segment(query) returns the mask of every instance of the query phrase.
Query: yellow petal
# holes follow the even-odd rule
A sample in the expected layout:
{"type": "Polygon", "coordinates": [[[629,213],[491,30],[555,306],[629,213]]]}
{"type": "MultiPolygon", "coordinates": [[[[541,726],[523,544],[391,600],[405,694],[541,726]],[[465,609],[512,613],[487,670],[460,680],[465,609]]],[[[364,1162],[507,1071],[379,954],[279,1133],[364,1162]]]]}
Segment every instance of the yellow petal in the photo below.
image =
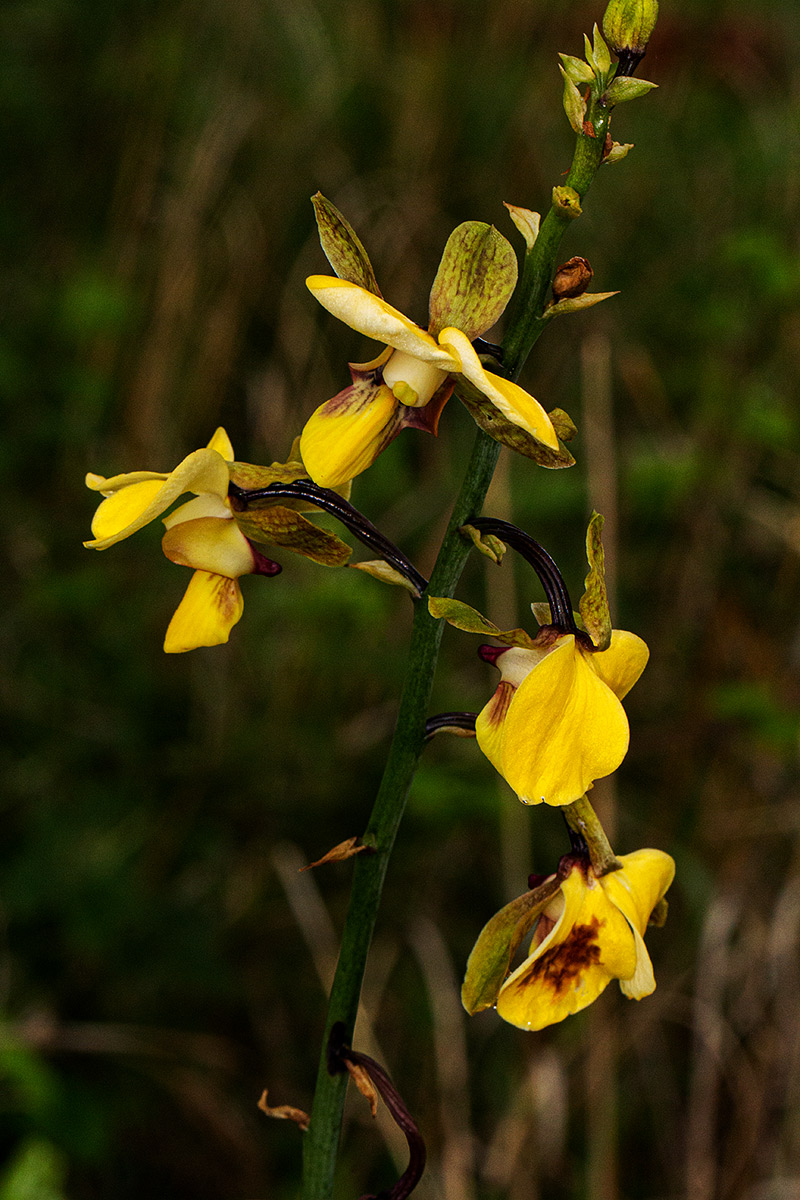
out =
{"type": "Polygon", "coordinates": [[[651,961],[643,939],[643,935],[654,907],[667,891],[674,877],[675,865],[671,857],[658,850],[644,849],[619,858],[624,867],[601,878],[601,885],[609,899],[629,921],[634,936],[636,948],[636,967],[632,977],[620,980],[620,988],[626,996],[637,1000],[652,993],[656,986],[651,961]]]}
{"type": "Polygon", "coordinates": [[[619,982],[620,989],[626,997],[639,1000],[652,993],[657,988],[651,960],[644,941],[638,930],[632,929],[636,950],[636,963],[633,975],[628,979],[621,978],[619,982]]]}
{"type": "Polygon", "coordinates": [[[181,522],[168,529],[162,540],[163,553],[173,562],[203,571],[226,576],[233,579],[253,572],[255,559],[249,543],[232,518],[201,517],[197,519],[181,522]]]}
{"type": "Polygon", "coordinates": [[[649,658],[649,650],[645,642],[635,634],[622,630],[613,630],[610,644],[607,650],[597,652],[591,655],[591,661],[597,673],[619,699],[623,698],[637,681],[643,672],[649,658]]]}
{"type": "Polygon", "coordinates": [[[491,401],[493,405],[513,423],[524,429],[542,443],[552,449],[558,450],[558,439],[549,416],[536,399],[516,384],[486,371],[483,367],[472,345],[461,331],[448,327],[439,334],[439,342],[452,348],[458,355],[461,361],[461,373],[491,401]]]}
{"type": "Polygon", "coordinates": [[[391,438],[394,428],[398,403],[390,389],[381,385],[370,393],[370,398],[364,403],[362,392],[346,389],[340,396],[355,395],[355,404],[337,403],[339,396],[317,408],[305,425],[300,441],[302,460],[312,480],[322,487],[339,487],[365,470],[375,459],[391,438]]]}
{"type": "Polygon", "coordinates": [[[622,912],[640,934],[644,934],[654,908],[667,892],[674,878],[675,872],[675,861],[666,853],[653,849],[644,849],[619,857],[619,861],[623,864],[622,869],[603,876],[601,882],[609,898],[622,912]]]}
{"type": "Polygon", "coordinates": [[[201,517],[212,517],[224,519],[231,519],[231,510],[227,502],[216,495],[206,494],[195,497],[180,506],[161,520],[167,530],[183,522],[197,519],[201,517]]]}
{"type": "Polygon", "coordinates": [[[500,669],[502,678],[491,700],[478,715],[476,722],[476,734],[481,750],[498,771],[502,773],[502,755],[504,736],[504,724],[515,691],[522,681],[550,650],[530,649],[513,646],[498,656],[496,665],[500,669]]]}
{"type": "Polygon", "coordinates": [[[502,774],[502,753],[504,737],[504,725],[515,689],[513,685],[506,681],[501,681],[492,698],[476,718],[476,736],[481,750],[497,770],[502,774]]]}
{"type": "Polygon", "coordinates": [[[433,337],[386,302],[358,285],[333,277],[314,275],[305,280],[308,288],[319,302],[333,315],[357,331],[420,359],[447,372],[454,369],[455,359],[449,351],[439,345],[433,337]]]}
{"type": "Polygon", "coordinates": [[[163,649],[167,653],[179,653],[203,646],[217,645],[227,642],[232,628],[240,620],[243,610],[243,600],[237,580],[198,570],[193,576],[185,594],[168,627],[163,649]]]}
{"type": "Polygon", "coordinates": [[[524,1029],[536,1030],[557,1022],[591,1004],[612,979],[622,974],[630,978],[635,969],[635,944],[631,929],[621,913],[607,899],[600,885],[588,868],[574,867],[562,884],[563,910],[554,927],[522,965],[509,976],[498,995],[497,1012],[503,1019],[524,1029]]]}
{"type": "Polygon", "coordinates": [[[226,462],[233,462],[235,457],[232,445],[226,431],[223,427],[218,427],[208,444],[208,449],[214,450],[221,455],[226,462]]]}
{"type": "Polygon", "coordinates": [[[148,481],[136,482],[111,492],[99,505],[92,520],[91,529],[96,539],[102,540],[113,538],[115,534],[136,522],[144,511],[145,513],[163,489],[163,478],[148,481]]]}
{"type": "MultiPolygon", "coordinates": [[[[614,771],[622,761],[628,748],[629,732],[628,721],[621,704],[588,663],[576,645],[574,635],[565,635],[552,651],[528,674],[516,690],[508,709],[502,732],[500,771],[523,802],[536,804],[542,802],[557,806],[572,803],[586,792],[595,780],[614,771]]],[[[476,733],[480,745],[482,734],[476,722],[476,733]]]]}
{"type": "Polygon", "coordinates": [[[91,490],[99,491],[107,496],[120,489],[141,482],[155,480],[165,481],[169,474],[145,471],[139,471],[120,474],[112,477],[105,477],[92,473],[87,473],[85,477],[85,485],[91,490]]]}
{"type": "Polygon", "coordinates": [[[83,544],[90,548],[103,549],[129,536],[164,512],[183,492],[210,493],[223,498],[227,495],[229,479],[228,465],[216,450],[205,448],[188,455],[163,481],[157,477],[131,483],[117,484],[118,477],[107,480],[106,484],[114,493],[99,505],[92,528],[96,538],[83,544]]]}

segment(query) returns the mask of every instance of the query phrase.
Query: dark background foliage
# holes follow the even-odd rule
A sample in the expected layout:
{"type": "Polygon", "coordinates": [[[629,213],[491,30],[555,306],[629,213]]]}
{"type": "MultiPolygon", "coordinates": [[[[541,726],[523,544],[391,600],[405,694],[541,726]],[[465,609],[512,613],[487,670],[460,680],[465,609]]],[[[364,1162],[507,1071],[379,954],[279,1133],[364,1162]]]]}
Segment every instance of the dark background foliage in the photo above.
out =
{"type": "MultiPolygon", "coordinates": [[[[259,0],[11,0],[0,14],[0,85],[3,132],[0,381],[5,427],[0,453],[5,571],[0,668],[2,714],[0,1200],[123,1200],[138,1196],[277,1200],[297,1194],[301,1134],[257,1112],[258,1095],[308,1108],[350,871],[345,863],[298,876],[296,867],[363,829],[390,736],[409,634],[409,599],[362,575],[285,559],[279,579],[245,579],[246,614],[227,647],[166,658],[160,644],[186,574],[163,559],[155,526],[102,556],[82,549],[93,507],[83,473],[170,467],[225,423],[243,460],[281,459],[312,409],[347,382],[345,361],[369,356],[363,339],[326,317],[304,289],[304,275],[324,268],[307,197],[319,188],[346,212],[369,249],[387,299],[420,321],[443,243],[461,219],[491,220],[520,247],[501,201],[543,210],[570,159],[572,136],[562,111],[556,51],[575,53],[601,9],[546,0],[259,0]]],[[[593,1011],[539,1035],[523,1035],[487,1013],[468,1022],[458,1006],[458,980],[477,930],[533,871],[550,871],[566,844],[558,813],[520,808],[471,742],[440,739],[426,753],[393,860],[367,981],[360,1044],[381,1056],[428,1135],[432,1165],[419,1195],[453,1200],[611,1197],[783,1200],[800,1190],[800,905],[797,622],[800,538],[798,16],[791,0],[685,0],[665,5],[643,71],[660,89],[614,116],[616,138],[637,144],[625,163],[602,170],[563,250],[591,260],[597,288],[622,294],[589,313],[556,322],[537,347],[522,380],[548,407],[565,406],[580,426],[575,469],[553,474],[504,456],[488,509],[515,518],[551,549],[578,595],[590,507],[605,508],[617,578],[616,623],[647,638],[653,661],[629,700],[633,745],[614,787],[597,788],[620,851],[658,845],[679,862],[668,927],[649,936],[660,987],[640,1006],[608,993],[593,1011]]],[[[407,432],[354,487],[354,501],[426,570],[474,436],[468,415],[452,401],[436,441],[407,432]]],[[[386,1187],[403,1144],[355,1098],[349,1106],[338,1197],[386,1187]]],[[[460,595],[511,625],[540,596],[526,567],[469,562],[460,595]]],[[[480,708],[495,684],[470,637],[446,633],[435,708],[480,708]]]]}

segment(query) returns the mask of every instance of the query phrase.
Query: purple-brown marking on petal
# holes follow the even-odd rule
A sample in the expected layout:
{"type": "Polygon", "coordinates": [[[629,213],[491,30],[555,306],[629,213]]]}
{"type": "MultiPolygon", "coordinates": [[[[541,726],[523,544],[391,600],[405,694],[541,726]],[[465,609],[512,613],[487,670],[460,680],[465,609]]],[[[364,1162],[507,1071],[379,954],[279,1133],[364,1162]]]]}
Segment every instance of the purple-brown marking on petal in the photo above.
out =
{"type": "Polygon", "coordinates": [[[236,580],[223,576],[219,576],[215,591],[215,603],[225,622],[234,621],[238,606],[239,589],[236,580]]]}
{"type": "Polygon", "coordinates": [[[499,725],[505,720],[513,695],[516,690],[515,686],[506,681],[502,681],[498,686],[492,699],[486,707],[485,712],[486,721],[491,725],[499,725]]]}
{"type": "Polygon", "coordinates": [[[506,646],[494,646],[487,644],[483,644],[478,649],[478,655],[483,661],[496,666],[497,659],[510,648],[506,646]]]}
{"type": "Polygon", "coordinates": [[[515,990],[522,991],[533,982],[540,981],[552,990],[556,996],[562,994],[589,967],[598,964],[601,960],[600,947],[598,943],[600,924],[597,916],[592,916],[590,923],[574,926],[565,941],[549,949],[533,962],[528,970],[509,986],[515,990]]]}
{"type": "Polygon", "coordinates": [[[282,572],[282,566],[278,563],[268,558],[255,547],[252,542],[249,542],[253,554],[254,562],[253,574],[268,576],[274,576],[282,572]]]}
{"type": "Polygon", "coordinates": [[[438,429],[438,422],[444,407],[451,396],[455,385],[453,377],[447,377],[439,387],[426,405],[416,407],[402,406],[405,411],[399,414],[401,427],[418,429],[436,436],[438,429]]]}

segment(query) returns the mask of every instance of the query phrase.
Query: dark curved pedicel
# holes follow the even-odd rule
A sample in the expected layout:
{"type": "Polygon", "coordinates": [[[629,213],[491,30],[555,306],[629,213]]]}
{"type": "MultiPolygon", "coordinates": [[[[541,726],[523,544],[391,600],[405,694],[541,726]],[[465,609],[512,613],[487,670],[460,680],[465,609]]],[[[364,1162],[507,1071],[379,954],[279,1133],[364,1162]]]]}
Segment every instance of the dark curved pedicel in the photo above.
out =
{"type": "Polygon", "coordinates": [[[244,511],[260,500],[293,499],[311,504],[331,514],[353,533],[356,538],[378,555],[408,580],[420,595],[426,590],[428,582],[398,548],[387,538],[358,510],[333,490],[319,487],[310,480],[301,480],[290,483],[276,482],[264,488],[254,489],[242,488],[232,482],[229,486],[229,497],[234,511],[244,511]]]}
{"type": "Polygon", "coordinates": [[[341,1021],[332,1026],[326,1051],[329,1074],[339,1074],[347,1070],[348,1062],[365,1070],[384,1101],[392,1117],[405,1136],[409,1150],[409,1163],[404,1173],[392,1187],[374,1195],[364,1195],[360,1200],[403,1200],[410,1195],[420,1180],[424,1171],[427,1155],[425,1143],[415,1122],[386,1072],[374,1059],[349,1047],[345,1041],[345,1026],[341,1021]]]}
{"type": "Polygon", "coordinates": [[[556,564],[550,555],[539,543],[523,530],[511,523],[498,518],[484,517],[471,517],[468,523],[480,530],[497,536],[522,555],[533,568],[541,583],[550,606],[552,623],[564,632],[580,635],[574,619],[572,605],[566,585],[556,564]]]}

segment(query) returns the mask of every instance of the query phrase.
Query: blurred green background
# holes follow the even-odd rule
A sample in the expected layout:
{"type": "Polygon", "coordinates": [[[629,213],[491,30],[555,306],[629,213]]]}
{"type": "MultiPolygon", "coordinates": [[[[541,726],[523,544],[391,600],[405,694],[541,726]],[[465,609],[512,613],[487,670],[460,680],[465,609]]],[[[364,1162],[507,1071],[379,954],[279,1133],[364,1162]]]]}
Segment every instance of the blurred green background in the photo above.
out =
{"type": "MultiPolygon", "coordinates": [[[[419,321],[447,233],[464,218],[491,220],[520,248],[502,201],[544,210],[572,155],[555,54],[576,53],[603,7],[552,0],[9,0],[0,13],[0,85],[3,132],[0,372],[4,577],[0,677],[4,729],[0,893],[0,1200],[279,1199],[297,1195],[302,1134],[257,1112],[258,1096],[309,1108],[331,968],[348,893],[348,864],[299,875],[296,867],[364,828],[391,732],[409,634],[409,598],[353,571],[330,571],[284,554],[281,577],[244,579],[246,614],[226,647],[167,658],[160,642],[189,574],[163,559],[155,526],[101,555],[81,549],[94,507],[83,473],[171,467],[225,423],[240,459],[282,459],[311,409],[347,383],[346,360],[368,358],[371,347],[318,309],[302,280],[324,267],[308,197],[320,187],[357,226],[388,300],[419,321]]],[[[592,505],[605,509],[617,579],[616,622],[650,642],[652,663],[629,699],[632,749],[614,784],[596,789],[621,853],[653,844],[678,860],[668,928],[649,934],[659,990],[640,1006],[623,1001],[614,985],[592,1011],[536,1036],[460,1011],[457,988],[472,941],[489,916],[567,848],[557,812],[521,809],[472,742],[439,738],[425,755],[393,859],[370,964],[358,1044],[379,1054],[428,1136],[431,1164],[419,1200],[790,1199],[800,1194],[800,683],[799,213],[800,17],[794,0],[685,0],[665,4],[642,73],[660,89],[614,115],[614,136],[636,147],[622,164],[602,169],[563,250],[591,260],[597,288],[622,295],[547,330],[521,380],[547,407],[564,406],[579,423],[575,469],[551,474],[504,453],[488,511],[515,517],[556,555],[576,597],[583,577],[583,530],[592,505]]],[[[436,440],[406,432],[355,485],[353,500],[427,570],[474,435],[467,413],[452,400],[436,440]]],[[[358,1096],[349,1102],[338,1198],[388,1187],[404,1147],[358,1096]]],[[[539,588],[525,564],[494,566],[470,560],[459,595],[509,623],[521,623],[539,588]]],[[[497,681],[467,635],[446,632],[434,710],[482,707],[497,681]]]]}

